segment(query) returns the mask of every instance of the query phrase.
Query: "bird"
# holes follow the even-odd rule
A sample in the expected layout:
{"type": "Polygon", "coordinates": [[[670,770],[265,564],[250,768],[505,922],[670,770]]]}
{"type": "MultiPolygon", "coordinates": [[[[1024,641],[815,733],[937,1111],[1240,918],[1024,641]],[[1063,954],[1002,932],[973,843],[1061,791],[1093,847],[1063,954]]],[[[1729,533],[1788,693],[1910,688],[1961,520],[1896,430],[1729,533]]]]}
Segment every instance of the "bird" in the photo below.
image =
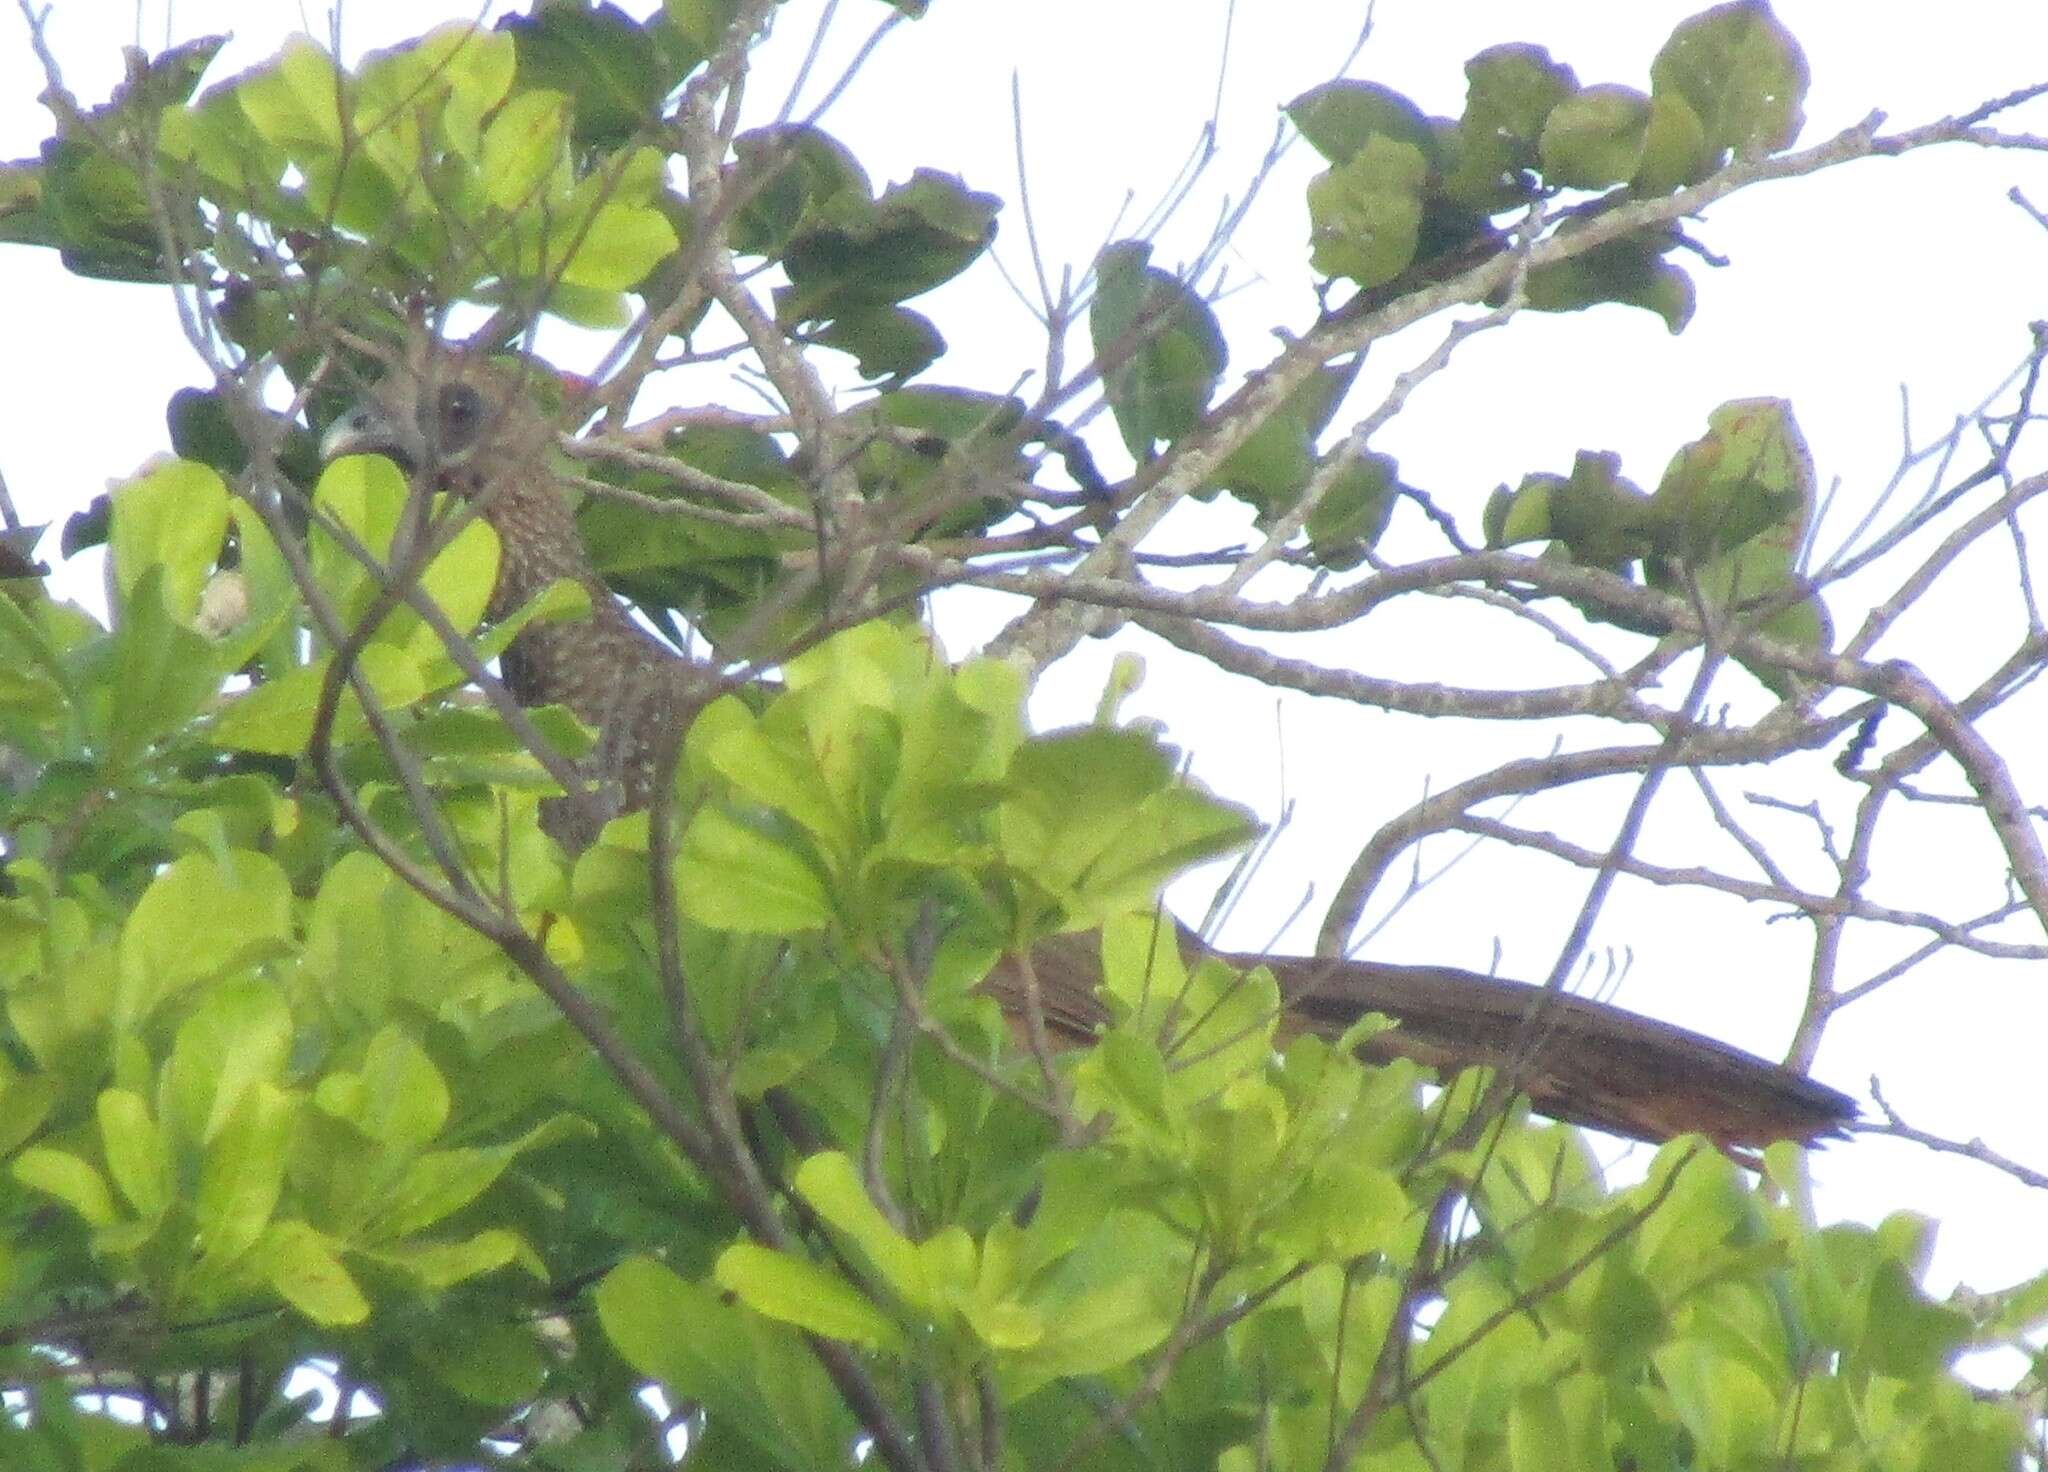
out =
{"type": "MultiPolygon", "coordinates": [[[[571,502],[551,466],[556,424],[529,390],[540,369],[429,341],[409,349],[322,437],[323,460],[354,454],[387,454],[422,488],[466,497],[499,535],[501,565],[485,616],[500,618],[563,578],[589,594],[588,617],[526,625],[501,656],[501,680],[519,705],[564,705],[598,733],[592,760],[607,798],[594,809],[542,821],[567,848],[581,847],[612,814],[644,807],[669,771],[680,730],[710,689],[706,672],[636,622],[607,589],[582,546],[571,502]]],[[[1370,1064],[1409,1059],[1444,1078],[1479,1065],[1501,1070],[1536,1111],[1557,1120],[1651,1143],[1699,1133],[1735,1159],[1754,1165],[1754,1151],[1780,1140],[1811,1144],[1845,1133],[1858,1114],[1854,1100],[1802,1073],[1699,1033],[1583,996],[1450,967],[1217,951],[1175,921],[1182,946],[1239,968],[1268,967],[1279,985],[1281,1039],[1309,1031],[1333,1039],[1367,1014],[1382,1014],[1395,1024],[1358,1043],[1357,1054],[1370,1064]]],[[[981,987],[1015,1021],[1036,991],[1046,1033],[1058,1046],[1086,1046],[1110,1021],[1096,933],[1053,936],[1033,947],[1027,971],[1013,959],[998,963],[981,987]]]]}

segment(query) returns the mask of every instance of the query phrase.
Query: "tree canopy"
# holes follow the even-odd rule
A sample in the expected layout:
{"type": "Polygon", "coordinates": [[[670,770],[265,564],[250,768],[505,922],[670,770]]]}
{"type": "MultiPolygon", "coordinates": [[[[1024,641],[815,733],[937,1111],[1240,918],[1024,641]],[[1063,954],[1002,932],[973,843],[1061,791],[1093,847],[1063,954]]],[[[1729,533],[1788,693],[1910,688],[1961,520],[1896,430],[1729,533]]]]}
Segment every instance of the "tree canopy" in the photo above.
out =
{"type": "MultiPolygon", "coordinates": [[[[1614,304],[1687,328],[1716,203],[1758,185],[1922,150],[2041,151],[2002,97],[1938,121],[1802,140],[1807,59],[1764,0],[1735,0],[1684,19],[1632,77],[1585,76],[1538,44],[1505,41],[1470,58],[1462,112],[1434,117],[1387,82],[1342,75],[1282,104],[1276,148],[1312,151],[1301,254],[1316,284],[1258,362],[1233,349],[1219,277],[1236,216],[1177,260],[1146,221],[1070,275],[1036,261],[1040,359],[1003,381],[962,382],[933,292],[989,261],[1022,205],[936,168],[880,182],[820,117],[745,106],[752,57],[797,0],[669,0],[657,7],[552,2],[361,56],[300,36],[242,75],[216,75],[217,37],[132,55],[111,98],[74,97],[32,13],[53,129],[40,155],[0,167],[0,239],[90,278],[159,287],[209,381],[168,403],[165,454],[41,539],[0,505],[0,1327],[0,1453],[20,1468],[714,1467],[952,1469],[2013,1467],[2041,1437],[2037,1385],[1967,1382],[1965,1352],[2029,1343],[2048,1309],[2048,1275],[1960,1302],[1927,1293],[1928,1222],[1824,1223],[1791,1143],[1742,1161],[1689,1134],[1612,1180],[1581,1133],[1530,1112],[1526,1072],[1362,1062],[1376,1016],[1334,1039],[1288,1031],[1274,973],[1185,950],[1158,897],[1174,874],[1255,847],[1251,815],[1183,773],[1184,733],[1125,718],[1113,683],[1090,725],[1034,731],[1023,713],[1033,681],[1089,638],[1135,627],[1243,682],[1418,716],[1592,731],[1465,776],[1367,837],[1320,917],[1321,954],[1342,956],[1432,833],[1533,848],[1584,872],[1583,907],[1548,985],[1580,987],[1587,934],[1618,878],[1699,887],[1804,920],[1816,961],[1794,1064],[1861,991],[1834,970],[1845,926],[2025,962],[2047,957],[2048,856],[1990,719],[2040,671],[2048,640],[2035,616],[1955,680],[1893,658],[1887,633],[1982,547],[2016,549],[2045,479],[2013,468],[2041,360],[1949,440],[1934,489],[1817,550],[1824,497],[1792,403],[1758,396],[1708,406],[1653,487],[1595,446],[1476,499],[1413,485],[1375,438],[1480,333],[1614,304]],[[592,592],[569,579],[500,609],[501,538],[477,506],[380,455],[321,460],[320,435],[424,338],[499,357],[561,434],[545,461],[606,584],[709,682],[659,797],[579,847],[548,820],[601,735],[561,705],[523,708],[493,665],[525,630],[589,618],[592,592]],[[1464,611],[1545,647],[1528,678],[1482,688],[1297,654],[1286,636],[1349,628],[1394,605],[1464,611]],[[1967,916],[1871,884],[1877,830],[1939,786],[1993,853],[2003,894],[1967,916]],[[1781,860],[1712,785],[1735,767],[1832,783],[1854,826],[1841,847],[1811,798],[1828,874],[1781,860]],[[1027,961],[1039,942],[1099,929],[1104,1025],[1092,1047],[1050,1055],[1027,961]],[[1664,864],[1638,849],[1651,804],[1673,776],[1696,781],[1751,868],[1664,864]],[[1595,840],[1515,821],[1516,800],[1622,783],[1622,817],[1595,840]],[[948,661],[933,596],[961,587],[1004,594],[1007,621],[976,657],[948,661]],[[1161,550],[1158,529],[1194,501],[1242,507],[1251,538],[1200,554],[1161,550]],[[1360,389],[1367,351],[1409,328],[1435,334],[1378,399],[1360,389]],[[59,597],[38,560],[102,555],[104,605],[59,597]],[[744,370],[716,403],[677,397],[674,375],[714,364],[744,370]],[[579,375],[537,355],[541,325],[600,345],[579,375]],[[982,987],[1004,957],[1025,970],[1021,1026],[982,987]]],[[[883,32],[925,8],[869,3],[883,32]]]]}

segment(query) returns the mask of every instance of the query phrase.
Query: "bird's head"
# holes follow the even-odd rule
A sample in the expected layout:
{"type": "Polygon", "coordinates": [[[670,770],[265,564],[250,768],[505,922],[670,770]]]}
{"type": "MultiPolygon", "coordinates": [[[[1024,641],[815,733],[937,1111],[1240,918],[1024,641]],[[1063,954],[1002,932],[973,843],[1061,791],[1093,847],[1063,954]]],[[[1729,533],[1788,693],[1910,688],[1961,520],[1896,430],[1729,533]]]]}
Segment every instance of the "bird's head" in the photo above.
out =
{"type": "Polygon", "coordinates": [[[384,454],[433,487],[467,495],[499,482],[546,481],[533,473],[548,466],[555,430],[534,391],[546,382],[546,370],[530,364],[471,355],[436,345],[434,352],[413,352],[391,365],[381,379],[326,430],[320,445],[324,462],[355,454],[384,454]]]}
{"type": "Polygon", "coordinates": [[[471,501],[499,536],[500,558],[491,616],[498,616],[562,577],[583,581],[597,598],[603,592],[584,555],[569,498],[554,468],[557,418],[543,405],[543,391],[573,393],[574,385],[532,361],[485,357],[428,340],[389,365],[383,377],[326,431],[320,444],[323,461],[356,454],[383,454],[400,463],[419,490],[447,492],[471,501]]]}

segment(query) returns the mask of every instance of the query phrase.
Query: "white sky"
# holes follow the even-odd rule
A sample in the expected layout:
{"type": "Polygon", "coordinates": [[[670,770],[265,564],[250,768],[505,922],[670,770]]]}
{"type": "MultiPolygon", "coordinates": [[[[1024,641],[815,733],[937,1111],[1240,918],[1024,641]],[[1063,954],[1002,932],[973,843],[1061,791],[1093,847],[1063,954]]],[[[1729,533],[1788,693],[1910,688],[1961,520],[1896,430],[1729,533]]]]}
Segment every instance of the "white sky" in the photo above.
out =
{"type": "MultiPolygon", "coordinates": [[[[1490,489],[1534,469],[1566,470],[1577,448],[1614,449],[1645,486],[1722,400],[1764,394],[1792,399],[1826,485],[1839,481],[1837,535],[1883,484],[1899,454],[1901,385],[1922,437],[1987,394],[2027,351],[2030,319],[2048,316],[2048,236],[2004,197],[2014,184],[2048,208],[2048,159],[1948,149],[1759,189],[1715,208],[1692,232],[1734,265],[1694,269],[1701,307],[1679,338],[1648,314],[1617,308],[1521,321],[1471,343],[1374,444],[1470,527],[1490,489]]],[[[897,29],[824,123],[852,144],[878,186],[925,164],[1008,199],[998,250],[1019,280],[1030,275],[1016,195],[1009,86],[1020,78],[1032,196],[1042,244],[1053,264],[1085,265],[1130,190],[1145,209],[1179,168],[1216,94],[1223,0],[936,0],[929,18],[897,29]]],[[[1273,815],[1284,795],[1302,799],[1293,825],[1224,939],[1261,945],[1311,886],[1323,898],[1365,835],[1421,795],[1551,741],[1549,730],[1458,731],[1225,682],[1143,640],[1152,671],[1133,708],[1162,718],[1218,791],[1273,815]]],[[[26,518],[58,520],[165,445],[161,407],[171,387],[201,380],[161,291],[70,279],[48,252],[0,249],[0,468],[26,518]]],[[[2048,1170],[2048,1128],[2035,1084],[2048,1016],[2043,968],[1942,959],[1838,1018],[1818,1059],[1821,1078],[1858,1094],[1872,1072],[1916,1125],[1989,1143],[2048,1170]]],[[[2048,77],[2048,8],[2009,0],[1865,4],[1780,0],[1813,70],[1805,143],[1881,108],[1903,127],[2048,77]]],[[[1766,1053],[1783,1048],[1805,983],[1809,932],[1749,906],[1622,885],[1594,943],[1634,957],[1617,998],[1766,1053]]],[[[1591,81],[1646,85],[1650,57],[1694,2],[1380,0],[1375,33],[1350,73],[1392,84],[1435,113],[1461,109],[1464,57],[1496,41],[1537,40],[1591,81]]],[[[1944,1220],[1932,1284],[1995,1288],[2043,1268],[2048,1204],[1974,1166],[1880,1139],[1856,1139],[1817,1158],[1822,1216],[1869,1219],[1907,1208],[1944,1220]]],[[[1238,6],[1210,187],[1159,247],[1167,264],[1189,252],[1268,144],[1279,105],[1322,79],[1350,47],[1360,15],[1333,0],[1263,0],[1238,6]]],[[[1528,857],[1482,854],[1459,866],[1376,941],[1371,954],[1488,968],[1497,941],[1506,975],[1542,976],[1577,906],[1585,881],[1528,857]]],[[[59,0],[51,40],[81,98],[105,97],[124,41],[176,39],[234,30],[215,77],[259,62],[302,20],[276,2],[59,0]]],[[[1300,328],[1310,317],[1301,187],[1316,165],[1302,149],[1279,172],[1230,253],[1231,280],[1251,283],[1223,305],[1238,371],[1267,355],[1274,324],[1300,328]]],[[[1438,606],[1291,648],[1376,673],[1457,683],[1516,682],[1515,653],[1456,638],[1438,606]]],[[[1005,389],[1041,357],[1032,322],[994,273],[983,269],[919,301],[955,347],[934,380],[1005,389]]],[[[1889,646],[1958,691],[2014,638],[2013,567],[1989,558],[1889,646]]],[[[1978,831],[1951,819],[1886,852],[1885,899],[1963,916],[1997,901],[2001,872],[1978,831]]],[[[28,156],[47,132],[21,22],[0,15],[0,158],[28,156]]],[[[475,11],[427,0],[358,0],[346,11],[351,51],[475,11]]],[[[1109,652],[1098,644],[1052,672],[1036,700],[1041,724],[1060,724],[1092,708],[1109,652]]],[[[757,117],[773,113],[819,8],[793,0],[748,96],[757,117]]],[[[1605,844],[1627,793],[1581,790],[1518,811],[1605,844]]],[[[1696,862],[1723,851],[1682,814],[1652,826],[1645,851],[1667,862],[1696,862]]],[[[2034,802],[2048,780],[2018,711],[1993,731],[2034,802]]],[[[1373,383],[1429,352],[1442,323],[1373,350],[1373,383]]],[[[1802,876],[1822,884],[1808,832],[1789,820],[1763,823],[1802,876]]],[[[833,36],[843,57],[885,12],[875,0],[844,0],[833,36]]],[[[1245,518],[1226,509],[1182,528],[1192,544],[1236,535],[1245,518]]],[[[949,645],[966,653],[987,611],[956,608],[949,645]]],[[[1850,978],[1896,955],[1896,939],[1851,950],[1850,978]]],[[[1835,783],[1829,816],[1845,827],[1852,795],[1835,783]]],[[[1903,739],[1911,721],[1894,714],[1885,743],[1903,739]]],[[[2048,107],[2016,120],[2048,133],[2048,107]]],[[[1285,936],[1306,947],[1312,921],[1285,936]]],[[[1198,918],[1199,885],[1180,906],[1198,918]]]]}

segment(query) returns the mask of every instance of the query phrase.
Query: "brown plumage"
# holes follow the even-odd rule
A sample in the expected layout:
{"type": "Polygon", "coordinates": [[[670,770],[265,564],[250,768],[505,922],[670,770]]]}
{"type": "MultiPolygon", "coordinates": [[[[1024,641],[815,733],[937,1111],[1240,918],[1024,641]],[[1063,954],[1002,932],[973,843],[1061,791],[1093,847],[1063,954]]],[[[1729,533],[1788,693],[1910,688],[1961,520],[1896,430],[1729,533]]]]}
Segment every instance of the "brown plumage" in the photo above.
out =
{"type": "MultiPolygon", "coordinates": [[[[1406,1057],[1445,1073],[1482,1064],[1504,1070],[1539,1110],[1561,1120],[1653,1142],[1699,1131],[1730,1151],[1839,1133],[1857,1115],[1853,1100],[1805,1076],[1701,1035],[1590,1000],[1448,968],[1293,957],[1226,955],[1234,966],[1270,965],[1283,992],[1282,1034],[1311,1031],[1333,1038],[1366,1012],[1381,1012],[1397,1022],[1359,1049],[1370,1062],[1406,1057]]],[[[553,429],[514,371],[443,352],[400,364],[363,403],[327,432],[324,453],[389,452],[437,486],[473,498],[502,541],[501,569],[490,612],[501,616],[561,577],[579,581],[591,595],[591,615],[584,620],[529,625],[502,660],[504,683],[521,704],[563,703],[601,733],[596,768],[611,786],[613,811],[644,805],[703,684],[693,668],[632,621],[608,593],[584,554],[572,513],[550,471],[553,429]]],[[[1107,1020],[1096,937],[1075,934],[1042,943],[1031,955],[1048,1031],[1062,1045],[1086,1043],[1107,1020]]],[[[1023,1008],[1024,982],[1016,965],[1005,963],[983,985],[1013,1016],[1023,1008]]],[[[566,843],[588,842],[589,822],[552,824],[566,843]]],[[[1186,948],[1202,944],[1183,931],[1186,948]]]]}
{"type": "Polygon", "coordinates": [[[321,444],[324,460],[357,453],[385,453],[436,488],[473,500],[500,538],[499,572],[486,617],[502,618],[562,579],[581,584],[591,601],[587,619],[533,622],[499,660],[503,683],[521,706],[564,705],[600,735],[587,767],[602,783],[594,799],[552,801],[543,816],[554,835],[572,849],[588,845],[608,817],[646,804],[689,713],[709,687],[694,668],[626,615],[588,562],[570,505],[553,479],[554,430],[532,397],[533,381],[514,366],[473,362],[444,352],[410,355],[328,430],[321,444]]]}

